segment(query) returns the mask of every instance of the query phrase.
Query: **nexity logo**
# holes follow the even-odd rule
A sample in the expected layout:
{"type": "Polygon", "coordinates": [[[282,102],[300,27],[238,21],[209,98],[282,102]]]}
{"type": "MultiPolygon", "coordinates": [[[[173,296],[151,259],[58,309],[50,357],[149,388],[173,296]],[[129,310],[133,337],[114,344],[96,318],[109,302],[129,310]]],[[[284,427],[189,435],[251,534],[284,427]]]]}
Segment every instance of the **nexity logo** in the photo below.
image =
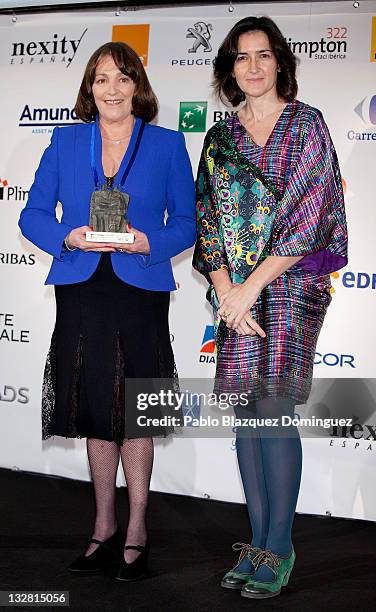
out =
{"type": "Polygon", "coordinates": [[[12,47],[10,64],[28,64],[26,65],[35,64],[55,63],[57,60],[66,64],[67,69],[70,66],[87,31],[87,27],[78,38],[70,39],[65,35],[53,34],[49,40],[38,40],[13,42],[12,47]]]}

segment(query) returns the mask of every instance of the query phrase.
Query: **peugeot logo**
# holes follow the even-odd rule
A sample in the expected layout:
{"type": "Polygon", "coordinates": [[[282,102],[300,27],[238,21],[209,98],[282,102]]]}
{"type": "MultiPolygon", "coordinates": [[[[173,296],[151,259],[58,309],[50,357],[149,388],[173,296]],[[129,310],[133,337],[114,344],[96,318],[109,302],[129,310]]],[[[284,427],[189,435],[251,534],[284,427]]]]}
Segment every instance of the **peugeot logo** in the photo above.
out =
{"type": "Polygon", "coordinates": [[[195,39],[192,46],[188,51],[190,53],[196,53],[201,45],[204,47],[204,52],[212,52],[212,47],[209,41],[211,37],[212,24],[207,24],[203,22],[196,22],[193,27],[188,28],[188,32],[186,35],[187,38],[193,38],[195,39]]]}

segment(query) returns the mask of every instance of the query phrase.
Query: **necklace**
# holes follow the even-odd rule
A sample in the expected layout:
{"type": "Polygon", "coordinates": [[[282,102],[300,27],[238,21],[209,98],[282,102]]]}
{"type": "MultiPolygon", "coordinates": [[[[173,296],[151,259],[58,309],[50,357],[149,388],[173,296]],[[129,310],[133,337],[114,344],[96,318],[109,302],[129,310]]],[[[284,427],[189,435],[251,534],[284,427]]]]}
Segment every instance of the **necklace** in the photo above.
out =
{"type": "MultiPolygon", "coordinates": [[[[133,131],[134,125],[134,121],[133,119],[132,127],[131,131],[123,137],[115,139],[112,139],[108,137],[103,135],[103,132],[102,135],[102,139],[106,140],[113,144],[118,145],[125,140],[127,140],[131,135],[133,131]]],[[[102,129],[103,129],[102,127],[101,131],[102,133],[102,129]]]]}
{"type": "Polygon", "coordinates": [[[104,136],[102,136],[103,139],[108,141],[114,144],[118,145],[123,141],[127,139],[131,136],[131,133],[126,136],[122,138],[114,140],[104,136]]]}

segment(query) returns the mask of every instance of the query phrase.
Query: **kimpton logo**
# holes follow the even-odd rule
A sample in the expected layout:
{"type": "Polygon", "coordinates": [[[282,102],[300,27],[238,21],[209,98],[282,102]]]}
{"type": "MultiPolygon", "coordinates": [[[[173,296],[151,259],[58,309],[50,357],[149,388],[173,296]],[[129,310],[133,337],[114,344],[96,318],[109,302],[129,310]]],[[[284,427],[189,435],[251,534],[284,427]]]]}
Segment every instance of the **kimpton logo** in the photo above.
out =
{"type": "Polygon", "coordinates": [[[319,40],[309,41],[305,40],[301,41],[296,41],[289,37],[285,39],[292,52],[300,56],[306,56],[310,59],[319,60],[332,60],[345,59],[348,46],[347,40],[340,39],[334,40],[331,39],[327,40],[322,36],[319,40]]]}
{"type": "Polygon", "coordinates": [[[148,61],[149,39],[150,24],[131,24],[129,25],[115,25],[112,29],[112,42],[124,42],[134,49],[140,58],[140,59],[144,66],[147,66],[148,61]]]}
{"type": "Polygon", "coordinates": [[[206,132],[207,101],[202,102],[180,102],[179,121],[179,130],[183,132],[206,132]]]}
{"type": "Polygon", "coordinates": [[[65,35],[53,34],[49,40],[44,40],[20,41],[12,43],[10,64],[15,64],[22,65],[54,63],[59,62],[64,63],[68,69],[77,53],[79,47],[87,31],[87,27],[81,34],[79,38],[70,38],[65,35]]]}

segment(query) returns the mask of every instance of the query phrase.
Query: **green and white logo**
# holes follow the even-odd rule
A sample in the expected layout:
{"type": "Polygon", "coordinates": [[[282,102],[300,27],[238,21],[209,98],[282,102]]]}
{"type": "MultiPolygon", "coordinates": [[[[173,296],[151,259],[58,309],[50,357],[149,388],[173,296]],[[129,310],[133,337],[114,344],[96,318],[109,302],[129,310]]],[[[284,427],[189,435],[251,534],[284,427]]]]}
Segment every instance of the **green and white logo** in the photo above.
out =
{"type": "Polygon", "coordinates": [[[199,102],[180,102],[179,121],[179,131],[186,132],[206,132],[207,101],[201,101],[199,102]]]}

